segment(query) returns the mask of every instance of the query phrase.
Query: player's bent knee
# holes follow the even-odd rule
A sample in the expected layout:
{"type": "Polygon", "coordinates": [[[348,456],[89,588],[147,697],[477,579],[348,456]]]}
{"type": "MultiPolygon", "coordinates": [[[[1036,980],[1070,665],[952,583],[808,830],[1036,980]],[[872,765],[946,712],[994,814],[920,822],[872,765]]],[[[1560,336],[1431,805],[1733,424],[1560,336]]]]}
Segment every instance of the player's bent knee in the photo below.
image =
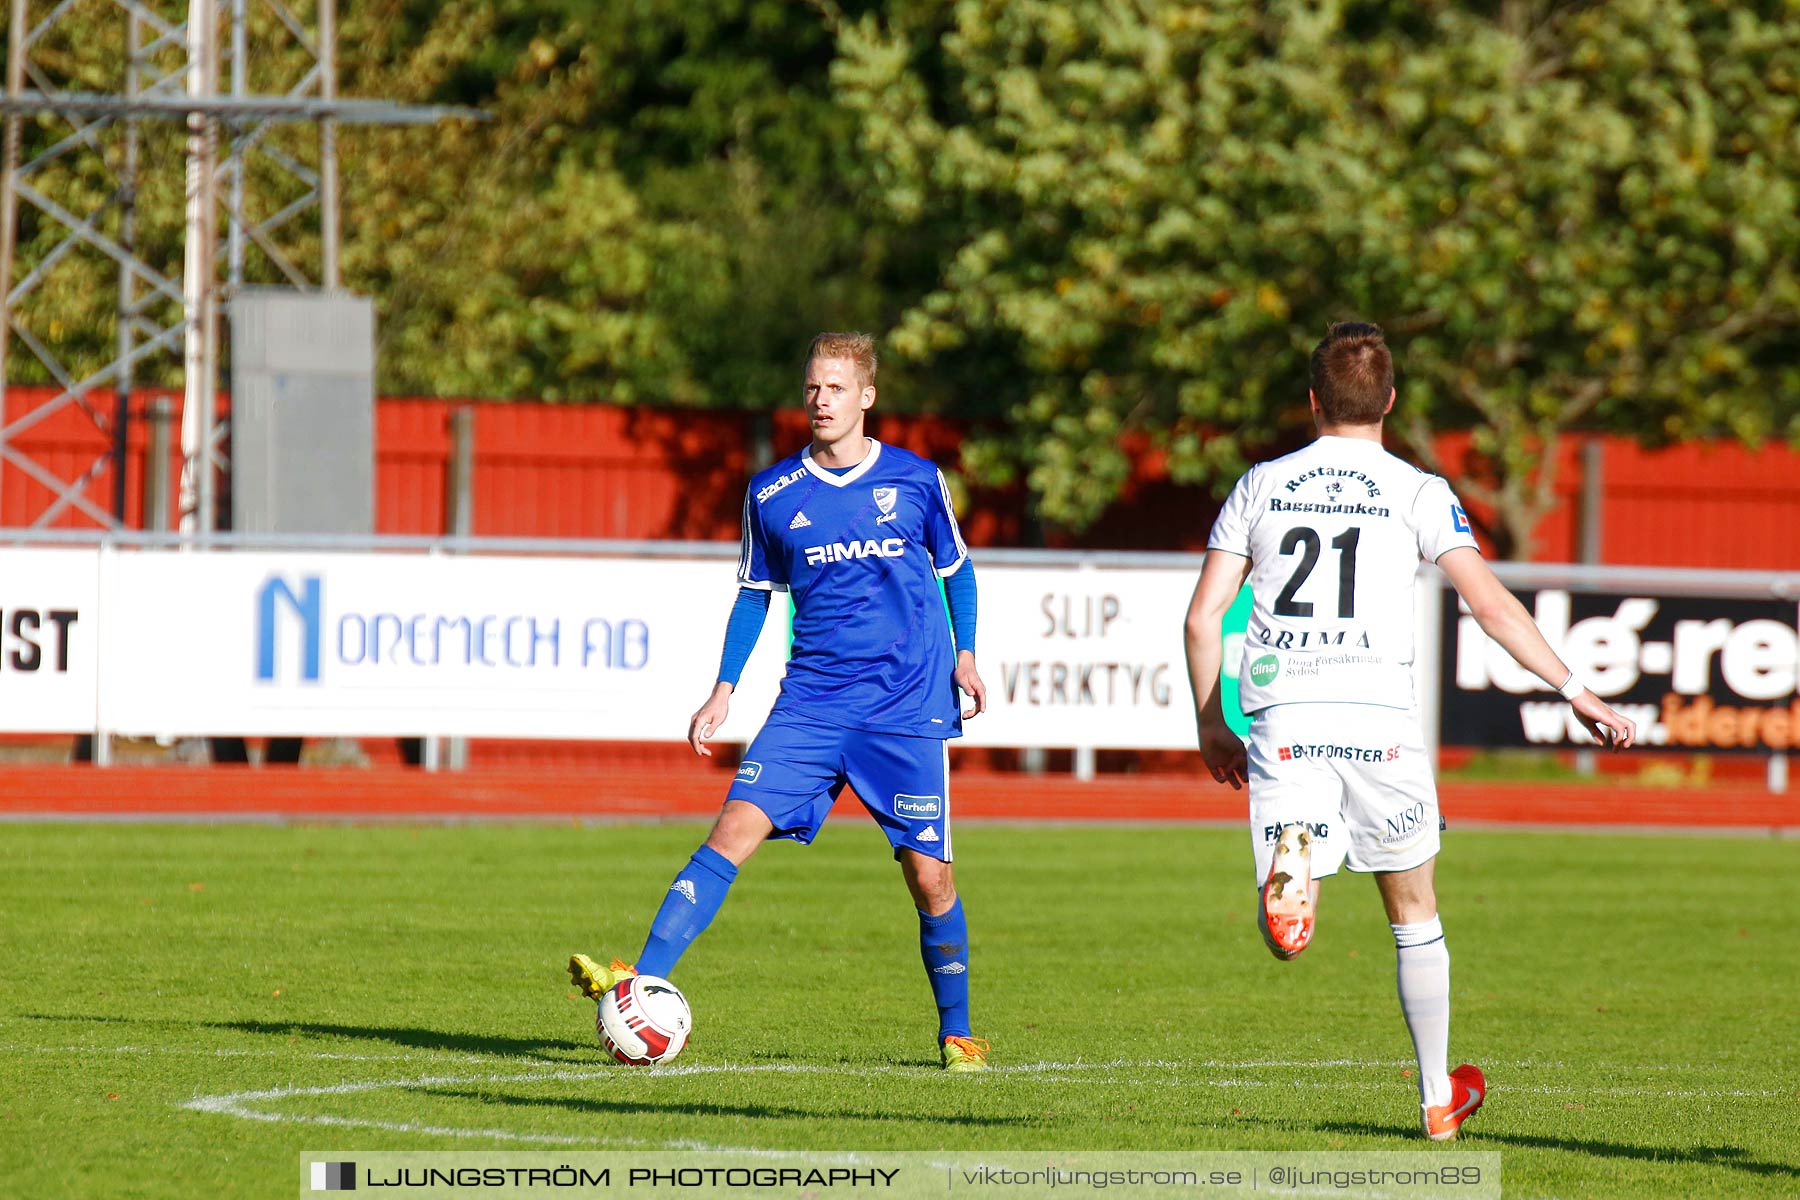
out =
{"type": "Polygon", "coordinates": [[[956,896],[952,870],[950,864],[910,851],[902,853],[902,871],[917,907],[933,915],[940,915],[954,904],[956,896]]]}
{"type": "Polygon", "coordinates": [[[705,844],[737,865],[742,865],[774,830],[767,815],[753,804],[737,800],[727,800],[705,844]]]}
{"type": "Polygon", "coordinates": [[[1429,921],[1438,915],[1434,881],[1434,859],[1405,871],[1376,874],[1376,881],[1391,923],[1413,923],[1429,921]]]}

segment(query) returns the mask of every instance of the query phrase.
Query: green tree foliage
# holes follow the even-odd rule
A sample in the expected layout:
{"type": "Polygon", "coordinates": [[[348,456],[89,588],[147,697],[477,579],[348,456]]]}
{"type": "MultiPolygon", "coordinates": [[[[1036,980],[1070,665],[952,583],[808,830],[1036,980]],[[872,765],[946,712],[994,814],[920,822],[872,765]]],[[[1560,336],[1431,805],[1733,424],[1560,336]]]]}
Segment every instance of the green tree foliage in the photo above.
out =
{"type": "Polygon", "coordinates": [[[474,104],[493,112],[487,124],[360,134],[347,142],[347,282],[380,298],[383,318],[383,387],[400,391],[761,407],[792,401],[800,349],[818,328],[875,322],[881,305],[844,157],[854,142],[854,121],[829,96],[830,33],[817,10],[775,0],[585,3],[574,0],[464,0],[444,6],[419,0],[381,0],[346,18],[346,89],[414,101],[474,104]]]}
{"type": "MultiPolygon", "coordinates": [[[[867,327],[885,333],[884,407],[928,407],[982,420],[963,463],[978,481],[1025,480],[1045,521],[1079,529],[1113,503],[1143,444],[1164,448],[1177,479],[1224,487],[1250,457],[1305,431],[1304,356],[1330,320],[1362,316],[1387,326],[1401,366],[1395,436],[1496,514],[1489,530],[1503,551],[1520,555],[1552,496],[1558,439],[1591,428],[1662,441],[1701,435],[1800,439],[1800,10],[1786,2],[1473,0],[811,0],[365,0],[339,5],[341,93],[485,108],[490,122],[341,131],[345,285],[377,299],[383,392],[758,407],[792,403],[799,347],[819,328],[867,327]],[[1433,433],[1470,428],[1480,464],[1435,460],[1433,433]]],[[[81,373],[113,353],[116,267],[86,252],[55,260],[21,320],[81,373]]],[[[116,6],[83,0],[34,53],[67,86],[120,91],[124,24],[116,6]]],[[[181,268],[181,130],[146,123],[138,243],[166,275],[181,268]]],[[[37,183],[85,212],[112,184],[73,153],[45,167],[37,183]]],[[[25,211],[15,278],[45,263],[57,231],[25,211]]],[[[252,177],[251,214],[262,218],[296,197],[269,177],[252,177]]],[[[316,221],[279,235],[291,258],[317,261],[316,221]]],[[[252,88],[285,89],[300,64],[275,55],[252,88]]],[[[69,132],[35,118],[24,123],[28,151],[69,132]]],[[[304,128],[267,135],[295,158],[311,155],[304,128]]],[[[10,379],[46,377],[15,341],[10,379]]],[[[139,375],[173,383],[180,361],[170,353],[139,375]]],[[[273,265],[251,254],[252,282],[280,282],[273,265]]]]}
{"type": "MultiPolygon", "coordinates": [[[[383,392],[762,407],[792,401],[804,339],[824,327],[880,323],[879,247],[857,218],[848,156],[855,119],[829,96],[832,37],[821,11],[781,0],[628,0],[600,5],[574,0],[367,0],[339,6],[339,94],[482,107],[492,119],[403,128],[341,127],[342,284],[377,300],[383,392]]],[[[114,352],[117,267],[87,251],[61,257],[25,316],[79,374],[95,369],[114,352]]],[[[34,53],[63,87],[122,92],[125,18],[116,5],[87,0],[66,9],[34,53]]],[[[182,238],[182,130],[172,122],[147,122],[138,204],[140,252],[178,281],[182,238]]],[[[250,4],[253,91],[285,91],[305,65],[268,5],[250,4]]],[[[93,156],[64,155],[38,179],[43,188],[84,212],[113,189],[93,156]]],[[[26,211],[16,279],[50,257],[60,231],[26,211]]],[[[277,234],[279,249],[316,278],[320,230],[315,216],[277,234]]],[[[260,220],[299,195],[266,172],[251,175],[247,211],[260,220]]],[[[300,163],[317,162],[312,130],[299,125],[261,135],[300,163]]],[[[27,120],[27,155],[70,133],[64,122],[27,120]]],[[[250,283],[284,283],[274,264],[252,249],[245,268],[250,283]]],[[[146,363],[139,380],[178,381],[179,353],[146,363]]],[[[8,376],[19,383],[47,377],[27,353],[11,355],[8,376]]],[[[159,54],[160,71],[180,66],[178,46],[159,54]]],[[[152,5],[176,21],[186,2],[152,5]]],[[[99,223],[116,237],[116,208],[99,223]]]]}
{"type": "Polygon", "coordinates": [[[1393,429],[1426,461],[1498,511],[1489,531],[1504,552],[1520,554],[1550,501],[1552,451],[1569,429],[1601,428],[1658,440],[1708,433],[1800,439],[1799,224],[1794,220],[1800,149],[1800,24],[1791,5],[1683,3],[1113,3],[1108,0],[964,0],[844,25],[834,77],[842,101],[857,111],[872,193],[894,222],[943,247],[940,271],[891,332],[891,345],[989,404],[1011,427],[966,447],[965,463],[988,480],[1023,472],[1048,518],[1079,528],[1104,510],[1131,469],[1121,436],[1136,430],[1167,449],[1177,477],[1226,486],[1251,453],[1305,418],[1305,353],[1331,319],[1378,319],[1398,351],[1402,394],[1393,429]],[[1486,481],[1434,460],[1432,431],[1472,426],[1486,481]]]}

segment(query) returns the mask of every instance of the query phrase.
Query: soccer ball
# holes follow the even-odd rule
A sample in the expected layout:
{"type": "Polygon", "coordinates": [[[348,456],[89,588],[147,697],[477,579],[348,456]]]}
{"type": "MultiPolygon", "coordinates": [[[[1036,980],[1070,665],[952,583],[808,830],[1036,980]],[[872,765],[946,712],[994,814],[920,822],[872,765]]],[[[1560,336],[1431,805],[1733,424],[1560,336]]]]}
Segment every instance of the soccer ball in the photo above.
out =
{"type": "Polygon", "coordinates": [[[626,977],[609,989],[599,1004],[596,1022],[600,1042],[618,1062],[629,1065],[653,1065],[672,1061],[683,1049],[692,1030],[691,1008],[682,993],[664,978],[638,975],[626,977]]]}

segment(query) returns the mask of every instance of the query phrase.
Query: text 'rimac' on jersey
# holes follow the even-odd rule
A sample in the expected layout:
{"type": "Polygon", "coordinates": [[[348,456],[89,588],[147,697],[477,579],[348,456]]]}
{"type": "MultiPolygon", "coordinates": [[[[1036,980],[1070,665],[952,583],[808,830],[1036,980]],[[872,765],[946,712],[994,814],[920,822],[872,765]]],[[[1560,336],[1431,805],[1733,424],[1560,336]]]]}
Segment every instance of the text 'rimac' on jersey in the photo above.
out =
{"type": "Polygon", "coordinates": [[[1253,605],[1237,679],[1245,712],[1287,702],[1355,702],[1405,709],[1413,707],[1417,572],[1421,562],[1432,562],[1452,548],[1477,546],[1465,512],[1445,480],[1417,469],[1365,439],[1323,436],[1301,451],[1252,467],[1236,484],[1213,526],[1207,547],[1249,558],[1253,605]]]}

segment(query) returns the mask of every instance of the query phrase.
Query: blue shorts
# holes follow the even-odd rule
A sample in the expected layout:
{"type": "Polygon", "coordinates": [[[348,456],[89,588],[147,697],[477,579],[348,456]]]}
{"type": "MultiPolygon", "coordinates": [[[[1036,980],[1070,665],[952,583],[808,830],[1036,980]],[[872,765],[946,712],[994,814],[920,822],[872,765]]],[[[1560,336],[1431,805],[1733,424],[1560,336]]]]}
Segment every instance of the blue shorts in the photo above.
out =
{"type": "Polygon", "coordinates": [[[946,740],[875,733],[820,724],[807,718],[774,713],[747,750],[726,799],[747,801],[764,812],[775,828],[770,836],[811,843],[848,782],[886,835],[896,855],[905,848],[944,862],[952,861],[946,740]]]}

